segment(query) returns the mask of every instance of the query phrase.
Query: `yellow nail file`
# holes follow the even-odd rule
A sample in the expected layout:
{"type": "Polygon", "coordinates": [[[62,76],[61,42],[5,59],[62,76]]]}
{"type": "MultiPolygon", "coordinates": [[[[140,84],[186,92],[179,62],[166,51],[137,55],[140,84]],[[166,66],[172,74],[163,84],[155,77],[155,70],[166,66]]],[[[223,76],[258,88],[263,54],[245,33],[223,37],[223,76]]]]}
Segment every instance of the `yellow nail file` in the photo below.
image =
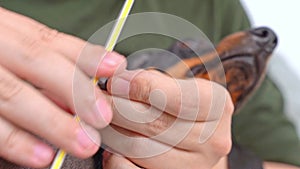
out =
{"type": "MultiPolygon", "coordinates": [[[[109,51],[113,51],[114,48],[121,32],[125,23],[126,19],[129,14],[134,3],[134,0],[126,0],[119,15],[117,20],[112,30],[105,46],[106,51],[111,52],[109,51]]],[[[50,168],[51,169],[59,169],[61,168],[67,153],[64,150],[60,149],[57,153],[53,162],[50,168]]],[[[96,76],[93,81],[96,84],[98,80],[96,76]]],[[[80,121],[79,117],[75,115],[76,121],[80,121]]]]}

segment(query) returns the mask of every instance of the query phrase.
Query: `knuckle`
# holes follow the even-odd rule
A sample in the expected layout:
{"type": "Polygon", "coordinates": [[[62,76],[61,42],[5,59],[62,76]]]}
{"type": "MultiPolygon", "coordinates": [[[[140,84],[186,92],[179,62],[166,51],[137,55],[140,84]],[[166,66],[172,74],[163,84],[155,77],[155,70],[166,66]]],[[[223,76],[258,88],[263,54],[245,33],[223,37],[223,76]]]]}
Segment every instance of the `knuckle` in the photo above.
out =
{"type": "Polygon", "coordinates": [[[43,45],[51,43],[59,34],[60,33],[56,30],[51,29],[46,26],[40,26],[37,30],[36,36],[30,36],[28,35],[23,37],[21,41],[21,44],[24,49],[24,57],[23,55],[24,60],[28,61],[32,61],[37,58],[37,57],[42,55],[42,52],[46,52],[45,51],[47,48],[43,45]]]}
{"type": "MultiPolygon", "coordinates": [[[[19,83],[14,79],[8,75],[2,75],[0,78],[0,101],[3,102],[7,102],[20,92],[22,88],[21,84],[19,83]]],[[[0,69],[0,73],[3,74],[4,72],[3,73],[0,69]]]]}
{"type": "Polygon", "coordinates": [[[17,143],[19,138],[20,132],[20,130],[16,128],[13,128],[9,133],[4,140],[4,144],[6,148],[4,149],[10,150],[14,150],[16,145],[18,145],[17,143]]]}
{"type": "Polygon", "coordinates": [[[149,102],[150,91],[151,93],[152,89],[153,88],[148,75],[149,74],[144,71],[138,75],[131,80],[130,83],[130,93],[129,91],[130,98],[136,99],[143,102],[149,102]]]}
{"type": "Polygon", "coordinates": [[[150,136],[154,136],[159,134],[163,132],[167,129],[172,125],[173,121],[170,116],[164,114],[162,115],[154,121],[149,123],[147,123],[147,125],[145,129],[150,136]]]}
{"type": "Polygon", "coordinates": [[[47,42],[48,43],[53,41],[59,34],[59,32],[57,30],[49,28],[49,27],[42,25],[44,26],[41,26],[38,30],[38,39],[39,39],[44,42],[47,42]]]}
{"type": "Polygon", "coordinates": [[[36,57],[40,55],[41,51],[41,42],[38,40],[28,36],[26,36],[22,38],[21,43],[22,46],[24,51],[23,50],[24,55],[22,55],[22,59],[26,61],[31,61],[35,59],[36,59],[36,57]]]}

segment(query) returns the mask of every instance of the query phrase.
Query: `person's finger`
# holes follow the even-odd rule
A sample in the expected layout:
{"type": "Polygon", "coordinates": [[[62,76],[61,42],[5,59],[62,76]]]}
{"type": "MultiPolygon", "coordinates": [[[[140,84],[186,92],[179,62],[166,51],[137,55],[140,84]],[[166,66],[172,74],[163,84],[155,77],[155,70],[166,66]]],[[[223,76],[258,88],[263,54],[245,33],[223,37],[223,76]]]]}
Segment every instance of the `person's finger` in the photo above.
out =
{"type": "Polygon", "coordinates": [[[0,7],[0,19],[1,21],[0,26],[8,28],[12,32],[19,34],[17,38],[13,38],[23,43],[22,45],[26,46],[26,42],[35,47],[39,45],[45,45],[49,49],[57,52],[61,54],[68,59],[79,66],[82,70],[90,76],[96,76],[98,77],[103,76],[107,77],[112,75],[121,64],[126,64],[125,58],[121,55],[115,52],[106,52],[104,48],[100,46],[94,45],[86,42],[76,37],[59,32],[48,27],[32,19],[10,11],[0,7]]]}
{"type": "MultiPolygon", "coordinates": [[[[86,73],[90,76],[103,77],[110,77],[114,74],[124,71],[127,65],[127,62],[124,56],[121,55],[116,52],[108,52],[104,50],[101,46],[97,46],[89,43],[86,43],[86,44],[79,54],[77,54],[77,60],[70,59],[73,61],[74,62],[75,61],[76,65],[86,73]]],[[[70,57],[72,58],[72,56],[67,55],[70,57]]]]}
{"type": "Polygon", "coordinates": [[[130,161],[124,157],[120,155],[114,154],[107,151],[104,151],[103,154],[103,169],[141,169],[135,165],[130,161]]]}
{"type": "Polygon", "coordinates": [[[6,67],[10,71],[34,85],[49,92],[59,98],[74,112],[78,113],[88,123],[98,128],[102,128],[108,124],[111,120],[112,114],[110,109],[110,105],[107,104],[100,91],[92,82],[89,77],[84,74],[81,70],[77,68],[69,61],[60,54],[48,49],[45,45],[37,43],[31,39],[27,39],[30,45],[18,40],[22,34],[15,34],[4,28],[0,27],[0,30],[4,30],[4,34],[9,34],[10,40],[5,41],[1,37],[0,44],[1,53],[0,56],[0,64],[6,67]],[[16,51],[14,48],[21,49],[16,51]],[[99,111],[99,107],[101,107],[101,111],[99,111]]]}
{"type": "Polygon", "coordinates": [[[150,104],[151,105],[174,116],[191,120],[204,121],[212,121],[220,118],[223,111],[233,111],[233,105],[229,94],[225,88],[215,83],[202,79],[190,79],[184,80],[174,79],[156,71],[136,70],[138,71],[126,71],[115,76],[108,81],[107,88],[109,93],[115,96],[126,98],[150,104]]]}
{"type": "Polygon", "coordinates": [[[46,167],[52,160],[54,155],[54,151],[49,146],[42,142],[37,139],[30,134],[15,126],[6,120],[0,117],[0,129],[1,133],[0,138],[0,146],[1,144],[0,153],[0,157],[17,164],[24,166],[37,168],[46,167]]]}
{"type": "Polygon", "coordinates": [[[220,158],[227,154],[224,152],[216,152],[212,153],[208,152],[204,149],[200,152],[192,151],[186,151],[172,147],[168,147],[168,146],[150,139],[147,140],[143,139],[137,139],[132,141],[124,140],[119,140],[119,144],[113,144],[111,140],[107,145],[113,149],[120,150],[121,145],[123,151],[117,153],[120,153],[127,157],[136,164],[145,168],[150,168],[161,169],[170,168],[174,169],[189,168],[193,169],[204,168],[202,169],[210,168],[217,163],[220,158]]]}
{"type": "Polygon", "coordinates": [[[113,97],[113,117],[112,124],[131,131],[172,146],[175,146],[184,150],[193,151],[198,151],[208,144],[212,147],[220,147],[217,149],[226,149],[223,151],[230,149],[231,145],[231,132],[230,132],[232,112],[223,112],[219,119],[213,121],[203,122],[191,121],[178,118],[155,108],[144,104],[143,103],[129,100],[123,98],[113,97]]]}
{"type": "Polygon", "coordinates": [[[119,131],[122,131],[124,135],[129,136],[126,138],[122,138],[117,135],[112,133],[108,128],[106,128],[100,132],[103,137],[103,143],[110,148],[116,152],[125,156],[136,164],[145,168],[165,169],[166,168],[178,169],[185,168],[199,168],[200,165],[203,169],[210,168],[218,161],[221,156],[225,156],[225,152],[216,152],[212,153],[204,148],[202,152],[192,151],[187,151],[173,147],[151,139],[138,136],[135,134],[120,128],[115,128],[119,131]]]}
{"type": "Polygon", "coordinates": [[[11,123],[16,124],[25,130],[38,136],[45,139],[57,147],[65,149],[68,152],[78,157],[85,158],[91,155],[97,151],[100,140],[98,132],[89,127],[81,127],[79,123],[70,115],[60,109],[28,84],[24,83],[0,66],[0,75],[1,79],[0,84],[0,116],[10,121],[11,123]]]}
{"type": "Polygon", "coordinates": [[[165,153],[156,156],[145,158],[130,158],[130,160],[134,162],[136,164],[145,168],[162,169],[170,168],[173,169],[181,169],[185,168],[190,169],[211,169],[218,161],[220,157],[215,156],[211,158],[206,157],[205,155],[197,152],[191,152],[183,151],[176,149],[171,149],[171,150],[165,153]]]}

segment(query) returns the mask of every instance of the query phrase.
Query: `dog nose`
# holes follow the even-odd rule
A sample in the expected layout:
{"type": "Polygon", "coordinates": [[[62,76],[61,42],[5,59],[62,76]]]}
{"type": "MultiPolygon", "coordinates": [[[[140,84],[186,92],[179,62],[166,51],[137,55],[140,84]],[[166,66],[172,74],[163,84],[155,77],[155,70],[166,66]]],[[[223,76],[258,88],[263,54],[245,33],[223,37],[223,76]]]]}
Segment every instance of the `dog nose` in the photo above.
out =
{"type": "Polygon", "coordinates": [[[278,40],[277,36],[270,28],[264,27],[260,27],[258,28],[257,28],[250,30],[250,33],[255,36],[255,39],[261,47],[265,47],[263,48],[268,52],[272,52],[276,46],[278,42],[278,40]]]}

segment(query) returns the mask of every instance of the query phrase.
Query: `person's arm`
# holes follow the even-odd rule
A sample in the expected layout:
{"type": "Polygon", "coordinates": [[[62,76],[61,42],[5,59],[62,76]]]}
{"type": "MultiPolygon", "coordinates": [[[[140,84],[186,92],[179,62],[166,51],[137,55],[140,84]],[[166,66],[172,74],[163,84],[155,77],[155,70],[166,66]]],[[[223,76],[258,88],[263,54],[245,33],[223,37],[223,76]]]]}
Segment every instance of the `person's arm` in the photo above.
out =
{"type": "Polygon", "coordinates": [[[0,112],[0,157],[23,166],[39,168],[47,166],[53,160],[54,150],[47,144],[39,138],[43,139],[75,156],[82,158],[86,158],[91,156],[98,150],[100,142],[100,137],[98,132],[91,128],[89,134],[93,133],[95,143],[87,136],[86,132],[74,118],[71,114],[87,112],[88,116],[82,116],[93,127],[103,128],[111,121],[112,115],[111,107],[106,101],[103,94],[93,84],[90,79],[93,75],[104,76],[111,76],[118,67],[125,61],[124,57],[116,53],[110,53],[109,56],[104,58],[105,51],[103,47],[89,44],[77,38],[56,31],[51,29],[46,26],[24,16],[9,11],[0,7],[0,112]],[[96,67],[101,59],[103,59],[99,68],[96,67]],[[86,59],[77,61],[80,56],[86,59]],[[99,108],[107,110],[99,112],[99,108]]]}

